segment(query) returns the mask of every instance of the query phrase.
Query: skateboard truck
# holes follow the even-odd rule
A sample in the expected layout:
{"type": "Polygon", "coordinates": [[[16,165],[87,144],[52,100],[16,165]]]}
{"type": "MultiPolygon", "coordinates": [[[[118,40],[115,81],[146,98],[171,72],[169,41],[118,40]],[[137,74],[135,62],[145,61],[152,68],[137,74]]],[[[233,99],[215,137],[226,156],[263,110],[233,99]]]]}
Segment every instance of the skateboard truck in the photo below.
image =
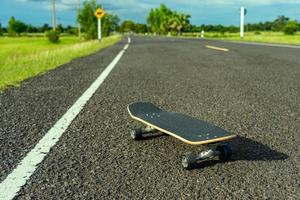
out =
{"type": "MultiPolygon", "coordinates": [[[[218,156],[219,160],[223,161],[227,161],[231,157],[232,153],[231,147],[227,144],[220,144],[222,145],[217,145],[216,147],[208,149],[197,154],[192,152],[186,153],[182,158],[182,165],[184,169],[191,169],[195,167],[198,163],[198,161],[208,160],[213,159],[213,158],[218,156]]],[[[130,133],[132,139],[136,140],[140,140],[143,138],[143,134],[159,132],[156,129],[150,126],[146,126],[145,128],[136,128],[131,130],[130,133]]]]}
{"type": "Polygon", "coordinates": [[[215,149],[210,149],[203,151],[198,154],[192,153],[186,153],[182,158],[182,164],[183,168],[187,169],[191,169],[197,165],[198,161],[205,160],[213,159],[214,157],[218,156],[219,160],[223,161],[227,161],[231,156],[232,155],[232,151],[229,145],[227,144],[220,144],[222,145],[218,145],[215,149]]]}
{"type": "Polygon", "coordinates": [[[139,140],[143,138],[143,134],[150,133],[154,133],[158,131],[159,130],[157,130],[150,126],[146,126],[145,128],[136,128],[131,130],[130,132],[131,138],[135,140],[139,140]]]}

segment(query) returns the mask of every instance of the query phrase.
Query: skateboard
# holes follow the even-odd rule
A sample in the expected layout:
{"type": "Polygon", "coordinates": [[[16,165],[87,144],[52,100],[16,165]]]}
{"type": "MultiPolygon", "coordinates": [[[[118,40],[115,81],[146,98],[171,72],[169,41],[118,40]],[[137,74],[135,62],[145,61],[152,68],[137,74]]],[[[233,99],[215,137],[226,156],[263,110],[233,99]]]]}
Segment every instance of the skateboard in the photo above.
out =
{"type": "Polygon", "coordinates": [[[145,134],[159,131],[174,137],[188,144],[195,145],[213,144],[213,147],[199,153],[186,153],[182,158],[182,166],[186,169],[191,169],[200,161],[210,159],[217,157],[222,161],[226,161],[231,157],[232,153],[231,147],[227,144],[221,143],[230,140],[237,136],[221,128],[207,122],[179,113],[164,111],[152,103],[146,102],[138,102],[130,104],[127,108],[129,113],[132,118],[144,124],[147,127],[131,129],[130,134],[133,140],[142,140],[145,134]]]}

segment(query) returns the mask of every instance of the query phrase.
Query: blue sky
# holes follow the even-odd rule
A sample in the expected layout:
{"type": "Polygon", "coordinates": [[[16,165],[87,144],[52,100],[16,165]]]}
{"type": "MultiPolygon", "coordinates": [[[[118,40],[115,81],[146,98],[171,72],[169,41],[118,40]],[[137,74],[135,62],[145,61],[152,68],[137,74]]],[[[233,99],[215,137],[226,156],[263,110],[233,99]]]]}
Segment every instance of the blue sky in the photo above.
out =
{"type": "MultiPolygon", "coordinates": [[[[192,14],[191,22],[196,25],[207,24],[239,25],[239,6],[245,6],[248,11],[246,18],[246,22],[255,22],[272,20],[280,15],[284,15],[296,20],[300,21],[300,0],[99,0],[98,2],[103,5],[105,10],[118,15],[123,20],[129,19],[138,22],[145,23],[147,14],[151,8],[158,7],[161,3],[165,3],[169,8],[182,12],[192,14]]],[[[35,25],[41,25],[45,23],[51,24],[51,0],[0,0],[0,23],[5,26],[6,26],[10,16],[15,16],[16,18],[28,23],[35,25]]],[[[76,4],[77,0],[57,0],[57,22],[66,25],[76,25],[76,4]]]]}

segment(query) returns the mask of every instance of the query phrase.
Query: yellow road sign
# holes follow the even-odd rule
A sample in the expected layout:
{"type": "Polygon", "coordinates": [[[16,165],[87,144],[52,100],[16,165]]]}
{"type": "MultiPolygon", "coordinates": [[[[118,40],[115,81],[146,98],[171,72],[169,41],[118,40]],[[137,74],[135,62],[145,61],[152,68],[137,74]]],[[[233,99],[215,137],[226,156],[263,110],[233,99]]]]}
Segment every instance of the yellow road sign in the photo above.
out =
{"type": "Polygon", "coordinates": [[[94,13],[97,18],[100,19],[104,17],[105,13],[105,11],[103,9],[99,8],[94,12],[96,13],[94,13]]]}

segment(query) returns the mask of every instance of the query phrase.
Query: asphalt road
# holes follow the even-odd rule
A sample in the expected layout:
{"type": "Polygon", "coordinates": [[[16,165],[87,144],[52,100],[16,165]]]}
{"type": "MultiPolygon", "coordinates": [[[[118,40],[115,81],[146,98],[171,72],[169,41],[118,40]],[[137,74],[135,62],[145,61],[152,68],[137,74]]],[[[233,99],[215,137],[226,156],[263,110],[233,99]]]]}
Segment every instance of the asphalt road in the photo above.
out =
{"type": "MultiPolygon", "coordinates": [[[[300,156],[299,152],[300,102],[300,49],[242,44],[204,40],[139,37],[133,37],[129,47],[117,65],[40,165],[15,199],[300,199],[300,156]],[[222,163],[216,160],[202,163],[193,170],[187,171],[181,168],[181,154],[190,151],[199,151],[204,147],[187,145],[172,137],[163,136],[146,139],[142,141],[133,141],[129,135],[129,129],[138,125],[128,115],[126,107],[130,102],[149,101],[169,111],[180,112],[211,122],[231,132],[236,133],[239,137],[230,142],[234,151],[231,162],[222,163]],[[206,44],[230,49],[226,52],[206,48],[206,44]]],[[[99,75],[125,45],[127,38],[115,45],[95,54],[75,60],[43,75],[27,80],[18,88],[10,88],[0,94],[0,183],[4,180],[35,145],[99,75]]]]}

